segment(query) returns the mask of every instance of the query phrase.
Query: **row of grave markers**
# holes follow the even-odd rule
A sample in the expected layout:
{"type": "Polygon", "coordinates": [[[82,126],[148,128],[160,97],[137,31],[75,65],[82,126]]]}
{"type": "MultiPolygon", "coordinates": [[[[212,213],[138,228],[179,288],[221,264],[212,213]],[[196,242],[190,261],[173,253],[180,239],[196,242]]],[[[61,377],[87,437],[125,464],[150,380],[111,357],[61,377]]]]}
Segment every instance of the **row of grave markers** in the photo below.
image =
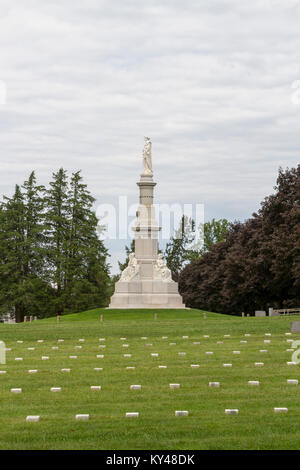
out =
{"type": "MultiPolygon", "coordinates": [[[[130,390],[142,390],[142,385],[138,384],[133,384],[129,386],[130,390]]],[[[299,384],[299,380],[297,379],[287,379],[287,384],[290,385],[297,385],[299,384]]],[[[169,387],[171,390],[178,389],[182,386],[178,383],[171,383],[170,382],[169,387]]],[[[102,390],[102,386],[98,385],[94,385],[90,386],[90,391],[100,391],[102,390]]],[[[221,382],[209,382],[209,387],[213,388],[217,387],[218,389],[221,385],[221,382]]],[[[15,394],[19,394],[23,393],[22,388],[11,388],[10,391],[15,394]]],[[[257,381],[251,380],[247,382],[249,386],[259,386],[261,382],[257,381]]],[[[54,393],[58,392],[62,392],[62,387],[51,387],[49,391],[54,393]]]]}
{"type": "MultiPolygon", "coordinates": [[[[75,416],[75,420],[78,421],[87,421],[91,418],[89,414],[76,414],[75,416]]],[[[176,410],[175,413],[175,417],[189,416],[189,411],[185,410],[176,410]]],[[[140,414],[139,412],[126,412],[125,415],[126,418],[137,418],[141,415],[140,414]]],[[[284,407],[274,407],[273,409],[275,413],[286,413],[288,412],[288,408],[284,407]]],[[[238,415],[239,413],[239,409],[225,409],[225,414],[228,415],[238,415]]],[[[40,416],[32,416],[32,415],[26,417],[26,421],[29,422],[39,422],[40,420],[40,416]]]]}

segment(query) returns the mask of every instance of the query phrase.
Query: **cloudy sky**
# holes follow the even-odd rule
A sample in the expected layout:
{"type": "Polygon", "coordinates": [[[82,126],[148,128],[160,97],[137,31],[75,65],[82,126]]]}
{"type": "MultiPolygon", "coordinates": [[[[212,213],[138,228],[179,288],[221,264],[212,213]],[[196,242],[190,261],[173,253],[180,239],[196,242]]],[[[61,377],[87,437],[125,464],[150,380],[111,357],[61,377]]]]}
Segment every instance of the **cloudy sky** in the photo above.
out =
{"type": "MultiPolygon", "coordinates": [[[[11,194],[16,183],[21,183],[34,168],[40,183],[47,184],[53,171],[62,166],[71,172],[80,169],[97,203],[117,203],[117,195],[127,195],[130,202],[135,202],[138,194],[136,184],[140,173],[144,134],[152,137],[155,178],[157,182],[156,201],[163,203],[204,203],[206,219],[226,217],[231,220],[248,218],[259,206],[260,201],[272,192],[279,166],[290,167],[299,164],[300,92],[300,0],[151,0],[0,0],[0,92],[6,86],[6,103],[0,102],[0,149],[1,155],[0,194],[11,194]]],[[[122,254],[124,242],[109,242],[113,266],[122,254]]]]}

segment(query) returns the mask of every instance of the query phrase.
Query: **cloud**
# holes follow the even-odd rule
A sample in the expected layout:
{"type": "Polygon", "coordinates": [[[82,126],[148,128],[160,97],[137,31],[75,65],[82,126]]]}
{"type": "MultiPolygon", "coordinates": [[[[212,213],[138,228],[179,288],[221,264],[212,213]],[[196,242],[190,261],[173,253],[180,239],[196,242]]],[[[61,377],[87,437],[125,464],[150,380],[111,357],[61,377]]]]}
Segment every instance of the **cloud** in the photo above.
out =
{"type": "MultiPolygon", "coordinates": [[[[84,2],[66,0],[10,2],[2,0],[0,18],[0,80],[6,84],[7,102],[0,105],[0,193],[11,194],[15,183],[21,183],[31,170],[35,168],[41,183],[46,184],[54,171],[61,166],[71,171],[81,169],[89,188],[99,203],[115,201],[117,194],[129,196],[131,202],[136,202],[138,193],[135,183],[139,176],[144,134],[152,137],[157,201],[163,203],[204,202],[207,217],[224,217],[243,220],[251,215],[264,197],[272,192],[279,165],[292,167],[299,163],[299,132],[300,104],[292,100],[294,90],[291,85],[300,78],[299,0],[254,0],[250,2],[212,0],[208,2],[169,0],[130,1],[88,0],[84,2]]],[[[116,257],[120,248],[113,248],[116,257]]]]}

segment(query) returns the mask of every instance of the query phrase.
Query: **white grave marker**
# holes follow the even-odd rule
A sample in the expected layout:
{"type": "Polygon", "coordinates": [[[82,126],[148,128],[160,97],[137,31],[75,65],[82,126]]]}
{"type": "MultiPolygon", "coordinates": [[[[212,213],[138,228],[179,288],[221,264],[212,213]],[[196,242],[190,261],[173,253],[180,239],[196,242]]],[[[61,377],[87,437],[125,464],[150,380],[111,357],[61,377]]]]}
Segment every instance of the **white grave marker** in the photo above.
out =
{"type": "Polygon", "coordinates": [[[26,418],[26,422],[39,422],[40,420],[40,416],[27,416],[26,418]]]}
{"type": "Polygon", "coordinates": [[[189,414],[189,412],[185,410],[178,410],[176,411],[175,412],[175,416],[177,417],[184,416],[188,416],[189,414]]]}
{"type": "Polygon", "coordinates": [[[238,409],[225,409],[225,414],[228,415],[238,415],[239,411],[238,409]]]}
{"type": "Polygon", "coordinates": [[[76,420],[79,421],[85,421],[89,420],[90,416],[89,414],[77,414],[75,417],[76,420]]]}

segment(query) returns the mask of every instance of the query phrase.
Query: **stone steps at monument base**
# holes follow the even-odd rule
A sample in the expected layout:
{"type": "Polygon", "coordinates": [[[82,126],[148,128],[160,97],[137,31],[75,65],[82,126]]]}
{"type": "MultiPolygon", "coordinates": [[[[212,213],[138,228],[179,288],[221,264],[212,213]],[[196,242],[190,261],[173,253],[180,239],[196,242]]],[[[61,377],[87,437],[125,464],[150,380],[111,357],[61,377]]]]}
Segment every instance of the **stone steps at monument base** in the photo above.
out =
{"type": "Polygon", "coordinates": [[[109,307],[111,309],[120,308],[129,309],[133,308],[166,309],[185,309],[185,305],[183,304],[181,296],[177,293],[178,294],[168,294],[164,293],[160,294],[156,293],[157,294],[123,293],[115,293],[112,298],[109,307]]]}

